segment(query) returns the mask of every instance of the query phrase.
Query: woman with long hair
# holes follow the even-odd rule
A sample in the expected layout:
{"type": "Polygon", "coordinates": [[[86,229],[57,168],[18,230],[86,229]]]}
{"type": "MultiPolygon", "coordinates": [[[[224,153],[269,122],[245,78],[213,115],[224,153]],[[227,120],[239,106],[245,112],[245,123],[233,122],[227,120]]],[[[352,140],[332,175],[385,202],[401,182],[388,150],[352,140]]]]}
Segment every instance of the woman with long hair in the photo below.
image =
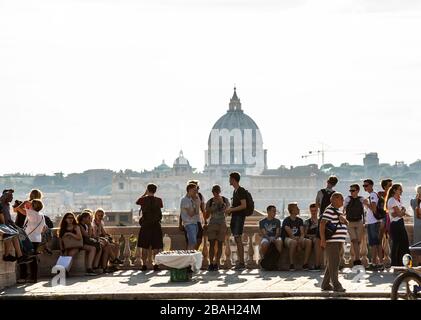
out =
{"type": "Polygon", "coordinates": [[[402,258],[405,254],[409,253],[409,242],[408,237],[403,218],[406,214],[406,208],[402,204],[400,198],[403,192],[402,184],[393,184],[391,188],[387,192],[385,204],[385,209],[388,213],[390,217],[390,234],[392,241],[391,258],[391,262],[392,266],[403,266],[402,258]]]}
{"type": "Polygon", "coordinates": [[[79,241],[83,238],[79,227],[78,226],[76,218],[73,212],[67,212],[63,217],[60,223],[58,234],[60,249],[62,255],[67,256],[71,256],[73,261],[75,259],[81,249],[82,248],[65,248],[64,241],[63,239],[66,237],[69,237],[79,241]]]}
{"type": "Polygon", "coordinates": [[[100,243],[95,239],[93,239],[92,228],[91,224],[92,222],[92,210],[84,210],[77,218],[79,227],[82,235],[83,241],[83,248],[86,252],[87,262],[87,271],[86,275],[97,275],[93,269],[98,269],[99,263],[101,257],[102,251],[100,243]]]}

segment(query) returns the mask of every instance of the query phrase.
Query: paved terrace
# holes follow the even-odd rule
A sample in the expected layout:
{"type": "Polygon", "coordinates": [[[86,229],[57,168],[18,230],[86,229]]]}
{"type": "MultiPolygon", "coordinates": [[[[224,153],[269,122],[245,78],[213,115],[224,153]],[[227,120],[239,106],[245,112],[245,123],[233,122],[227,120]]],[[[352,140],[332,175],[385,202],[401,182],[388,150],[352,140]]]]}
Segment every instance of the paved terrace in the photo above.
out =
{"type": "Polygon", "coordinates": [[[136,270],[122,270],[111,274],[92,277],[71,277],[67,279],[67,286],[51,287],[51,279],[44,279],[36,284],[15,285],[0,292],[0,299],[95,299],[265,299],[288,298],[341,298],[356,299],[360,298],[381,299],[390,299],[391,286],[394,276],[392,271],[374,272],[367,272],[363,279],[357,283],[353,283],[351,279],[356,274],[350,274],[350,268],[344,268],[340,275],[340,281],[348,291],[344,293],[321,292],[320,285],[322,278],[322,272],[297,271],[293,272],[279,271],[270,272],[257,269],[245,270],[241,272],[230,270],[221,270],[217,272],[201,271],[193,276],[193,280],[189,282],[177,283],[170,282],[169,271],[165,270],[158,272],[149,271],[143,272],[136,270]]]}

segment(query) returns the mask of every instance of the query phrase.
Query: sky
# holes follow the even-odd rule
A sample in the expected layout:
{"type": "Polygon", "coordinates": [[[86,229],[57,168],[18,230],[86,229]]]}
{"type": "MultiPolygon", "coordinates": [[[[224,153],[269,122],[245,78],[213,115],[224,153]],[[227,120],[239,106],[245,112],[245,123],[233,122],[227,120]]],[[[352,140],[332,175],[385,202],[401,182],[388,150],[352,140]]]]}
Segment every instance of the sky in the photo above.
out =
{"type": "Polygon", "coordinates": [[[64,0],[12,1],[0,0],[0,103],[3,150],[0,162],[0,174],[20,172],[27,173],[81,172],[88,169],[136,170],[151,169],[164,161],[171,165],[182,149],[193,167],[201,171],[204,165],[204,153],[212,126],[226,112],[235,85],[244,111],[255,120],[261,130],[270,168],[322,162],[320,157],[301,158],[311,150],[326,149],[325,162],[339,165],[344,162],[361,165],[365,152],[378,152],[382,163],[413,162],[421,158],[420,150],[415,143],[421,116],[421,43],[419,35],[421,28],[421,5],[415,0],[349,0],[345,1],[315,0],[278,1],[274,0],[102,0],[64,0]]]}

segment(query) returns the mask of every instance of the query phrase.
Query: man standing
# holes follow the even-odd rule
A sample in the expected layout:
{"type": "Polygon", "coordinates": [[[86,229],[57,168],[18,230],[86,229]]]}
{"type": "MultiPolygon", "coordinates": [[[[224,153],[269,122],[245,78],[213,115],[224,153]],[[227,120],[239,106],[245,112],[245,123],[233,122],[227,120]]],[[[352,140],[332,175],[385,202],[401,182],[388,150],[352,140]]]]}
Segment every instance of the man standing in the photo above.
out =
{"type": "Polygon", "coordinates": [[[324,248],[327,258],[327,264],[323,281],[321,287],[322,291],[328,291],[345,292],[345,291],[338,279],[339,266],[340,260],[340,248],[345,243],[347,232],[347,226],[348,222],[344,216],[339,210],[343,206],[344,200],[342,193],[335,192],[331,197],[331,204],[325,210],[321,218],[320,227],[321,247],[324,248]],[[326,227],[333,231],[330,237],[326,239],[326,227]]]}
{"type": "Polygon", "coordinates": [[[217,271],[219,268],[220,261],[222,254],[222,247],[226,237],[227,229],[225,218],[225,210],[230,207],[230,203],[228,199],[222,196],[221,195],[221,187],[218,185],[213,185],[212,192],[214,197],[209,200],[206,205],[206,215],[205,219],[210,218],[209,224],[207,228],[207,232],[209,243],[210,241],[209,254],[210,263],[207,271],[217,271]]]}
{"type": "Polygon", "coordinates": [[[318,210],[319,208],[319,217],[323,214],[324,210],[330,205],[330,201],[331,195],[335,192],[333,189],[337,184],[339,179],[335,176],[330,176],[327,181],[327,185],[326,188],[319,190],[316,197],[316,202],[315,200],[318,210]]]}
{"type": "Polygon", "coordinates": [[[205,199],[202,194],[202,193],[199,192],[200,188],[198,180],[191,180],[187,183],[190,184],[195,184],[197,188],[197,191],[196,196],[194,200],[195,200],[200,210],[198,220],[198,224],[197,243],[195,249],[198,250],[202,242],[203,236],[203,226],[208,224],[205,218],[206,212],[206,204],[205,199]]]}
{"type": "Polygon", "coordinates": [[[199,208],[195,200],[197,196],[197,186],[194,184],[189,184],[186,189],[187,193],[185,197],[181,200],[180,209],[182,221],[187,237],[187,250],[195,250],[197,243],[198,223],[200,218],[199,215],[199,208]]]}
{"type": "Polygon", "coordinates": [[[352,184],[349,189],[350,195],[345,199],[344,204],[344,211],[346,218],[349,222],[348,229],[349,236],[351,241],[353,245],[354,256],[354,260],[353,265],[361,265],[360,254],[360,245],[362,241],[364,234],[364,225],[363,221],[364,215],[364,198],[358,195],[360,188],[358,184],[352,184]]]}
{"type": "Polygon", "coordinates": [[[245,268],[244,257],[244,248],[242,240],[243,229],[245,221],[247,205],[247,191],[239,185],[240,178],[240,174],[237,172],[232,172],[229,177],[230,184],[234,189],[232,201],[232,207],[227,209],[225,212],[227,215],[231,215],[231,219],[230,226],[231,232],[235,240],[237,247],[237,254],[239,260],[233,270],[242,270],[245,268]]]}
{"type": "MultiPolygon", "coordinates": [[[[153,250],[153,259],[159,251],[163,249],[163,238],[161,226],[163,202],[161,198],[155,197],[155,194],[157,190],[157,186],[154,184],[148,184],[146,194],[137,200],[136,204],[141,206],[141,210],[142,216],[140,222],[141,227],[139,232],[138,241],[138,247],[142,248],[142,271],[147,271],[147,259],[149,255],[149,250],[153,250]]],[[[153,267],[154,271],[158,271],[159,269],[158,265],[154,264],[153,267]]]]}
{"type": "Polygon", "coordinates": [[[377,213],[377,204],[379,200],[378,196],[373,189],[374,183],[371,179],[367,179],[363,181],[363,186],[366,192],[369,194],[368,199],[366,199],[364,203],[366,210],[366,221],[368,237],[368,243],[370,247],[372,264],[371,265],[371,269],[383,269],[382,260],[382,248],[380,240],[380,228],[381,220],[379,220],[373,215],[377,213]]]}

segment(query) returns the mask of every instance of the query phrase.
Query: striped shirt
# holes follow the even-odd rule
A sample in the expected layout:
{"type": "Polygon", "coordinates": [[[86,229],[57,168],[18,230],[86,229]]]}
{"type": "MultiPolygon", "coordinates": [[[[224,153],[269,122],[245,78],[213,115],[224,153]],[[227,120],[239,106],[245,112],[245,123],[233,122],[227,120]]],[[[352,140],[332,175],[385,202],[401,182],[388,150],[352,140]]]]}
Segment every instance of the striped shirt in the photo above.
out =
{"type": "Polygon", "coordinates": [[[344,224],[339,224],[339,215],[342,214],[339,210],[330,205],[325,210],[322,216],[322,219],[332,223],[335,225],[337,224],[337,228],[335,233],[334,234],[331,239],[325,241],[328,242],[345,242],[347,234],[347,226],[344,224]]]}

